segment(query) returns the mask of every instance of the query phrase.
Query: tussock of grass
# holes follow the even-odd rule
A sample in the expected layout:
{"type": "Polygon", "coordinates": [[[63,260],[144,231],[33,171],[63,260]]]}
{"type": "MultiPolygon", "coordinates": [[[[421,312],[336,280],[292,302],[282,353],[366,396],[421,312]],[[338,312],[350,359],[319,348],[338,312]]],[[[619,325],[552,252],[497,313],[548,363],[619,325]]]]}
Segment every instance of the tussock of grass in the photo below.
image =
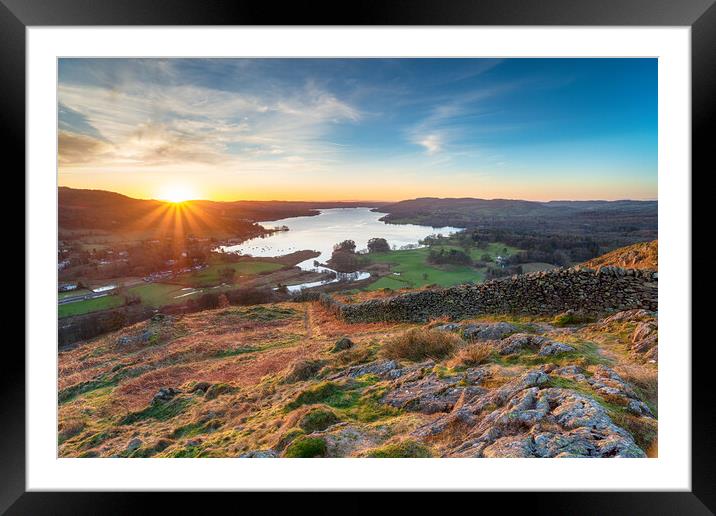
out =
{"type": "Polygon", "coordinates": [[[253,347],[237,347],[224,350],[220,350],[211,355],[215,358],[225,358],[256,352],[260,349],[253,347]]]}
{"type": "Polygon", "coordinates": [[[151,368],[145,365],[133,368],[128,368],[122,364],[112,369],[111,373],[104,373],[91,380],[79,383],[58,391],[58,400],[59,404],[63,404],[87,393],[109,387],[114,387],[122,380],[139,376],[151,368]]]}
{"type": "Polygon", "coordinates": [[[609,407],[607,411],[614,423],[628,431],[633,437],[637,445],[646,452],[655,444],[657,438],[658,426],[656,420],[649,418],[637,416],[628,412],[622,408],[609,407]]]}
{"type": "Polygon", "coordinates": [[[303,436],[296,439],[286,448],[283,454],[283,457],[290,458],[304,458],[325,457],[326,453],[326,443],[324,439],[315,437],[307,437],[303,436]]]}
{"type": "Polygon", "coordinates": [[[351,418],[361,422],[369,423],[399,415],[402,411],[389,405],[380,402],[380,400],[385,394],[387,390],[387,386],[375,386],[360,396],[353,405],[346,410],[346,415],[351,418]]]}
{"type": "Polygon", "coordinates": [[[279,451],[283,450],[297,438],[301,436],[305,435],[305,433],[302,429],[298,428],[291,428],[282,434],[281,434],[273,448],[279,451]]]}
{"type": "Polygon", "coordinates": [[[142,420],[151,419],[162,421],[168,420],[176,416],[181,413],[192,403],[190,399],[179,397],[166,402],[154,402],[141,411],[131,413],[120,420],[119,425],[130,425],[142,420]]]}
{"type": "Polygon", "coordinates": [[[237,388],[228,384],[222,383],[212,384],[205,392],[205,397],[208,401],[216,398],[222,395],[229,394],[236,392],[237,388]]]}
{"type": "Polygon", "coordinates": [[[449,355],[457,349],[463,342],[458,336],[451,333],[435,330],[427,330],[420,328],[414,328],[386,342],[382,349],[382,353],[385,357],[395,359],[405,359],[413,361],[420,361],[429,358],[440,359],[449,355]]]}
{"type": "Polygon", "coordinates": [[[341,421],[340,418],[331,410],[324,407],[317,407],[304,415],[299,422],[300,428],[307,433],[324,430],[329,427],[341,421]]]}
{"type": "Polygon", "coordinates": [[[338,384],[334,382],[322,382],[310,387],[299,393],[294,400],[287,405],[288,410],[292,410],[303,405],[321,403],[340,396],[342,392],[342,387],[338,384]]]}
{"type": "Polygon", "coordinates": [[[452,366],[461,365],[471,367],[484,364],[488,362],[493,354],[493,350],[489,343],[482,342],[480,343],[469,344],[460,348],[451,362],[452,366]]]}
{"type": "Polygon", "coordinates": [[[85,428],[85,422],[78,418],[72,418],[61,422],[59,426],[58,440],[58,444],[61,444],[65,441],[75,436],[80,434],[85,428]]]}
{"type": "Polygon", "coordinates": [[[551,322],[553,326],[559,327],[563,327],[573,325],[589,323],[594,322],[595,318],[586,314],[581,313],[572,311],[568,311],[557,315],[551,322]]]}
{"type": "Polygon", "coordinates": [[[292,365],[286,376],[284,381],[287,383],[291,383],[308,380],[316,376],[323,367],[326,362],[322,360],[300,360],[292,365]]]}
{"type": "Polygon", "coordinates": [[[364,457],[373,458],[427,458],[432,457],[431,451],[425,446],[415,441],[409,440],[405,440],[398,443],[390,444],[369,450],[363,454],[364,457]]]}
{"type": "Polygon", "coordinates": [[[240,311],[243,318],[254,321],[270,321],[284,319],[298,315],[297,311],[289,308],[285,308],[274,306],[268,306],[258,305],[258,306],[247,308],[240,311]]]}
{"type": "Polygon", "coordinates": [[[219,428],[223,425],[223,421],[216,419],[211,419],[208,421],[195,421],[177,428],[172,432],[171,436],[172,438],[191,437],[201,434],[211,432],[219,428]]]}
{"type": "Polygon", "coordinates": [[[375,356],[375,349],[365,346],[356,346],[356,347],[336,353],[334,357],[335,362],[343,366],[364,363],[372,360],[375,356]]]}
{"type": "Polygon", "coordinates": [[[639,395],[649,406],[652,412],[656,413],[656,406],[658,402],[658,372],[656,368],[645,365],[637,364],[627,364],[625,363],[615,367],[615,371],[622,376],[624,380],[632,384],[639,395]]]}

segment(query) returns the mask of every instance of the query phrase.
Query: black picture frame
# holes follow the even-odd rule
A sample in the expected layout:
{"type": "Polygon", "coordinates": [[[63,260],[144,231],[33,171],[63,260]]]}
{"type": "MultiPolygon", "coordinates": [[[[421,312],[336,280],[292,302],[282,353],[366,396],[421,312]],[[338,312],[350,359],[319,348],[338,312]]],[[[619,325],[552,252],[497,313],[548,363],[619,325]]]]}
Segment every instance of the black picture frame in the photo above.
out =
{"type": "MultiPolygon", "coordinates": [[[[692,43],[692,168],[703,175],[713,168],[712,136],[716,118],[716,7],[713,0],[463,0],[441,1],[431,0],[355,1],[350,4],[320,1],[287,3],[277,6],[270,2],[245,1],[135,0],[96,1],[84,0],[0,0],[0,67],[3,77],[0,99],[0,125],[3,129],[7,161],[25,167],[25,31],[28,26],[137,25],[446,25],[691,26],[692,43]]],[[[491,501],[515,511],[522,506],[531,513],[572,514],[712,514],[716,509],[716,457],[714,453],[715,431],[708,356],[710,341],[692,347],[692,488],[691,492],[491,493],[478,493],[480,507],[491,501]]],[[[73,493],[25,492],[25,354],[17,344],[13,350],[7,343],[0,392],[0,511],[9,514],[120,514],[148,510],[147,497],[161,497],[161,507],[167,512],[175,505],[185,512],[198,502],[205,509],[205,503],[182,493],[147,494],[133,493],[73,493]]]]}

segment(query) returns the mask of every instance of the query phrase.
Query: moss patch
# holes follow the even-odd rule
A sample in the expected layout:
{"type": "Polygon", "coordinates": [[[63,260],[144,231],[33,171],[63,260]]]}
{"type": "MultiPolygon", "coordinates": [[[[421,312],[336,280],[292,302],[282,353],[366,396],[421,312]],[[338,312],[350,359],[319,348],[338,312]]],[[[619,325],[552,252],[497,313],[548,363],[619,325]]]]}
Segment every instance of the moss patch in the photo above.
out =
{"type": "Polygon", "coordinates": [[[326,453],[326,444],[325,439],[313,437],[304,437],[306,436],[295,439],[285,450],[282,456],[289,458],[304,458],[325,457],[326,453]]]}
{"type": "Polygon", "coordinates": [[[390,444],[369,450],[363,454],[364,457],[373,458],[428,458],[433,456],[429,448],[415,441],[410,440],[406,440],[398,443],[390,444]]]}
{"type": "Polygon", "coordinates": [[[298,423],[300,428],[307,433],[324,430],[329,427],[341,421],[340,418],[331,410],[319,407],[310,411],[303,416],[298,423]]]}
{"type": "Polygon", "coordinates": [[[120,420],[119,424],[124,425],[129,425],[147,419],[154,419],[160,421],[168,420],[183,412],[192,402],[190,399],[178,397],[166,402],[154,402],[141,411],[131,413],[120,420]]]}

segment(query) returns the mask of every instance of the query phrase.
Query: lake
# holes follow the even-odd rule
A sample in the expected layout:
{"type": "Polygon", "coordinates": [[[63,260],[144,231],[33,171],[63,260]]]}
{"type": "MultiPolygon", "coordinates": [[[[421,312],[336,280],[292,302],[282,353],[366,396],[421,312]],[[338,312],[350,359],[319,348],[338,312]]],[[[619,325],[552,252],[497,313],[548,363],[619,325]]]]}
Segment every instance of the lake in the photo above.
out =
{"type": "Polygon", "coordinates": [[[335,208],[320,210],[320,215],[288,218],[274,221],[258,222],[266,228],[287,226],[290,230],[277,232],[269,236],[248,240],[238,245],[219,247],[223,252],[232,252],[259,257],[272,257],[285,255],[299,250],[312,250],[322,253],[316,258],[312,258],[297,265],[305,270],[315,269],[314,260],[324,263],[330,258],[335,244],[347,239],[355,241],[358,251],[366,249],[368,240],[372,238],[385,238],[392,247],[399,249],[405,246],[417,246],[419,241],[429,235],[438,234],[447,235],[461,230],[463,228],[449,227],[432,228],[434,227],[409,224],[388,224],[378,220],[387,214],[370,211],[372,208],[335,208]]]}

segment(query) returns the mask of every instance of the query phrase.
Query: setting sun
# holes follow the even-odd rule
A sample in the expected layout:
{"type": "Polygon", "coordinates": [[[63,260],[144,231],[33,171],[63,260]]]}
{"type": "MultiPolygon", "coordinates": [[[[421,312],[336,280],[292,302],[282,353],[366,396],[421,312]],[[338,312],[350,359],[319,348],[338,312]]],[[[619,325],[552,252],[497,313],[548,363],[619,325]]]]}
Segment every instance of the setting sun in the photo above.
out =
{"type": "Polygon", "coordinates": [[[179,185],[175,184],[173,185],[169,185],[163,188],[159,196],[160,199],[174,203],[181,203],[196,197],[192,189],[184,185],[179,185]]]}

